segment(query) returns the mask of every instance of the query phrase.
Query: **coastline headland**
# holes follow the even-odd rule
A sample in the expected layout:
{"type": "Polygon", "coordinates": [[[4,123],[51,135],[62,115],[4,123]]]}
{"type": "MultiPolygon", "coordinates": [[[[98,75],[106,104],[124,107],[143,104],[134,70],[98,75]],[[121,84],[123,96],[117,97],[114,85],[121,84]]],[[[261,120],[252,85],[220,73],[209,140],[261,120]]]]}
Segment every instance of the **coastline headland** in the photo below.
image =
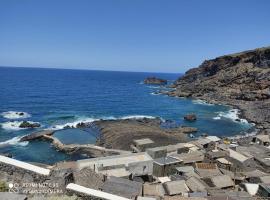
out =
{"type": "Polygon", "coordinates": [[[270,78],[270,47],[267,47],[223,56],[210,60],[205,61],[197,68],[190,69],[171,86],[170,87],[174,90],[162,92],[165,94],[176,97],[184,97],[204,100],[209,103],[229,105],[240,110],[241,112],[241,117],[246,119],[250,122],[255,124],[258,129],[270,129],[270,78]]]}

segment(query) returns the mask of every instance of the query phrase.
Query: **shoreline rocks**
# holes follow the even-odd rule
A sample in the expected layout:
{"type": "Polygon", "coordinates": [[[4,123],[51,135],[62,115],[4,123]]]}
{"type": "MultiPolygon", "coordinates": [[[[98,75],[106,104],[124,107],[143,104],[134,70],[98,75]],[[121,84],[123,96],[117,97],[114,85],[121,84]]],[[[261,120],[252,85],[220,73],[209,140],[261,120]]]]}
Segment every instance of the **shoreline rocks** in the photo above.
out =
{"type": "Polygon", "coordinates": [[[39,123],[35,122],[23,121],[19,126],[19,128],[37,128],[41,126],[39,123]]]}
{"type": "Polygon", "coordinates": [[[162,85],[167,84],[167,80],[154,77],[148,77],[144,80],[144,84],[151,84],[162,85]]]}
{"type": "Polygon", "coordinates": [[[249,51],[223,56],[210,60],[204,61],[198,68],[194,68],[187,71],[184,76],[180,77],[172,86],[174,90],[167,92],[167,96],[184,97],[204,100],[205,102],[227,105],[237,108],[241,111],[241,117],[247,119],[250,123],[255,123],[257,128],[262,129],[270,129],[270,77],[270,47],[266,47],[249,51]]]}
{"type": "Polygon", "coordinates": [[[125,150],[131,150],[130,147],[134,140],[145,138],[149,138],[154,142],[156,146],[162,146],[171,144],[175,144],[181,142],[186,142],[188,139],[184,133],[183,129],[175,128],[161,128],[162,121],[159,118],[153,119],[144,118],[146,119],[136,119],[114,120],[109,120],[97,121],[93,123],[98,127],[100,131],[101,137],[99,141],[97,141],[97,145],[103,146],[109,148],[125,150]]]}

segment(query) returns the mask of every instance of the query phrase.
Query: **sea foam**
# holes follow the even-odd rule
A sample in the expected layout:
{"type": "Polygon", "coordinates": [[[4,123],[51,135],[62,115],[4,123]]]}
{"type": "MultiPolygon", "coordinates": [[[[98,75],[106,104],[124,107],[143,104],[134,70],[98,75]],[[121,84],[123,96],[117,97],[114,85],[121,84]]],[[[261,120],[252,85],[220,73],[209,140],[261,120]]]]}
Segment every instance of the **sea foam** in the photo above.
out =
{"type": "Polygon", "coordinates": [[[1,113],[2,116],[7,119],[17,119],[28,118],[32,116],[30,114],[26,112],[12,111],[9,111],[1,113]]]}
{"type": "MultiPolygon", "coordinates": [[[[119,118],[111,116],[107,117],[97,118],[80,118],[72,122],[68,122],[63,124],[58,124],[54,125],[49,128],[50,129],[56,130],[63,129],[68,126],[71,127],[76,127],[78,124],[83,123],[89,123],[102,120],[116,120],[137,119],[141,119],[146,118],[150,119],[154,119],[157,117],[145,115],[126,115],[128,116],[117,117],[119,118]]],[[[163,120],[162,117],[161,120],[163,120]]]]}
{"type": "Polygon", "coordinates": [[[24,146],[28,145],[29,142],[28,141],[20,142],[21,137],[17,136],[17,137],[12,138],[3,142],[0,142],[0,147],[12,145],[17,145],[24,146]]]}
{"type": "MultiPolygon", "coordinates": [[[[28,129],[26,128],[21,128],[19,127],[20,125],[23,121],[8,121],[10,122],[5,122],[1,124],[1,127],[6,130],[11,130],[16,131],[24,129],[28,129]]],[[[39,122],[27,121],[30,123],[37,123],[39,122]]]]}
{"type": "Polygon", "coordinates": [[[245,119],[243,119],[239,118],[239,114],[240,114],[238,109],[232,109],[226,112],[220,112],[219,111],[218,116],[217,116],[212,119],[219,120],[223,118],[231,119],[233,121],[242,123],[247,124],[248,124],[248,121],[245,119]]]}
{"type": "Polygon", "coordinates": [[[208,103],[206,101],[200,100],[192,100],[192,103],[195,104],[203,105],[210,106],[214,106],[214,104],[208,103]]]}

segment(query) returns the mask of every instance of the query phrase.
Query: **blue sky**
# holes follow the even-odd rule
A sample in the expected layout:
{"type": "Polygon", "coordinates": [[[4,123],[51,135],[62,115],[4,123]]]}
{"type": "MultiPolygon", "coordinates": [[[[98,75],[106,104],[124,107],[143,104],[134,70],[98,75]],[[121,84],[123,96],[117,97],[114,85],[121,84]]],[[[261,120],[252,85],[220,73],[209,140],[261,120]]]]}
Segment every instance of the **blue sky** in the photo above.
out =
{"type": "Polygon", "coordinates": [[[189,68],[198,66],[204,60],[226,54],[270,45],[270,0],[228,0],[224,1],[210,0],[97,0],[16,0],[0,0],[0,66],[44,67],[63,68],[80,68],[106,70],[163,72],[184,72],[189,68]]]}

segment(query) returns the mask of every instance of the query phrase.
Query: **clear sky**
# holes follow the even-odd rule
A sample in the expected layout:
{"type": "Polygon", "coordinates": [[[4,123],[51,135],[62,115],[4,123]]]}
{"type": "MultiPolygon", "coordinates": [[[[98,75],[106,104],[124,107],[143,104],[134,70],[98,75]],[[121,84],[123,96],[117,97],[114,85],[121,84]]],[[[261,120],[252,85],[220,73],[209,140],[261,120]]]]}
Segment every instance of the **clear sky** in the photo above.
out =
{"type": "Polygon", "coordinates": [[[167,72],[184,72],[189,68],[198,66],[203,60],[226,54],[270,45],[270,0],[150,0],[42,0],[0,0],[0,66],[44,67],[63,68],[81,68],[105,70],[136,71],[167,72]]]}

